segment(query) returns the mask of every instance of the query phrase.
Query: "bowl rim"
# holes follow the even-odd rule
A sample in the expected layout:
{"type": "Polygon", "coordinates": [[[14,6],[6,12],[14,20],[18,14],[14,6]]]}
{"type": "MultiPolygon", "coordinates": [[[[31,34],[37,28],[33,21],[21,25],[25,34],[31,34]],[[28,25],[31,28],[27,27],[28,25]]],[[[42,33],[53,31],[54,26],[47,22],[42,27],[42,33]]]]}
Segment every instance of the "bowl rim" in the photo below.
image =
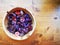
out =
{"type": "MultiPolygon", "coordinates": [[[[19,37],[16,37],[16,38],[14,36],[12,36],[12,34],[9,31],[7,31],[6,27],[5,27],[4,21],[5,21],[5,17],[6,17],[7,13],[5,13],[4,17],[3,17],[3,20],[2,20],[2,26],[3,26],[3,29],[7,36],[10,37],[11,39],[14,39],[14,40],[24,40],[30,37],[33,33],[35,29],[36,25],[35,17],[33,15],[32,12],[29,10],[28,9],[25,9],[25,10],[27,10],[31,15],[32,16],[34,21],[33,21],[33,28],[32,31],[29,32],[29,37],[26,37],[26,35],[25,35],[25,38],[22,39],[22,37],[19,36],[19,37]]],[[[14,9],[13,7],[11,10],[14,9]]],[[[19,8],[21,8],[20,6],[19,8]]],[[[16,7],[17,8],[17,7],[16,7]]],[[[23,8],[24,9],[24,8],[23,8]]],[[[28,36],[28,35],[27,35],[28,36]]]]}

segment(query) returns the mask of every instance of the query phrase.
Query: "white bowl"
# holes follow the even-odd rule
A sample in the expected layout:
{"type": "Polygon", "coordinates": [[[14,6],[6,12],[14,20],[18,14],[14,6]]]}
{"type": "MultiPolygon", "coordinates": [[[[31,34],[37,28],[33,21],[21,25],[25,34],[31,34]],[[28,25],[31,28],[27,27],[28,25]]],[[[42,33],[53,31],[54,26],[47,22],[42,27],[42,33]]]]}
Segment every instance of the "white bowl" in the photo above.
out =
{"type": "MultiPolygon", "coordinates": [[[[6,19],[7,13],[5,13],[3,20],[3,28],[5,33],[11,38],[15,40],[24,40],[30,37],[33,33],[35,29],[36,23],[35,19],[31,12],[32,11],[27,11],[30,12],[31,15],[33,19],[33,29],[25,35],[23,37],[19,36],[17,37],[13,34],[8,31],[6,27],[7,24],[6,23],[7,20],[6,19]]],[[[21,7],[16,7],[19,8],[21,7]]],[[[23,7],[22,9],[24,9],[23,7]]],[[[15,8],[14,7],[14,9],[15,9],[15,8]]],[[[26,9],[25,8],[25,10],[26,10],[26,9]]]]}

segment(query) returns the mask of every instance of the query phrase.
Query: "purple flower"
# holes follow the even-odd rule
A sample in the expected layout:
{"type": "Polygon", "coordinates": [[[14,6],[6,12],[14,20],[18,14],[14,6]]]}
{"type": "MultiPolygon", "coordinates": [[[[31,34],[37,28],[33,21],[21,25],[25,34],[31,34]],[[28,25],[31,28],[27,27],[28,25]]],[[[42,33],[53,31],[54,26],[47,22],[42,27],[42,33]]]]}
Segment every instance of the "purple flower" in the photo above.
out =
{"type": "Polygon", "coordinates": [[[24,22],[25,20],[24,16],[23,18],[22,16],[20,19],[21,22],[24,22]]]}

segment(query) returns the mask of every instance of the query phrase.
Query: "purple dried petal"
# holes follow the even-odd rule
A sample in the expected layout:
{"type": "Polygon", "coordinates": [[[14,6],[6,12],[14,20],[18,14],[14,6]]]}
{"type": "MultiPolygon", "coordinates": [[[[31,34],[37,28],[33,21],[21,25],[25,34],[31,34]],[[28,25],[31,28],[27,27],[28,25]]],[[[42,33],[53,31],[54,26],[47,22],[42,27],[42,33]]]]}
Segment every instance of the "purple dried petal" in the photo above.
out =
{"type": "Polygon", "coordinates": [[[25,13],[21,10],[20,13],[22,15],[25,13]]]}
{"type": "Polygon", "coordinates": [[[14,13],[11,14],[16,17],[16,14],[14,13]]]}
{"type": "Polygon", "coordinates": [[[16,21],[12,21],[12,24],[16,24],[16,21]]]}
{"type": "Polygon", "coordinates": [[[26,33],[28,33],[28,28],[22,30],[26,33]]]}
{"type": "Polygon", "coordinates": [[[24,17],[21,17],[20,20],[22,22],[26,21],[25,20],[24,17]]]}
{"type": "Polygon", "coordinates": [[[24,36],[26,34],[22,31],[20,34],[20,36],[24,36]]]}

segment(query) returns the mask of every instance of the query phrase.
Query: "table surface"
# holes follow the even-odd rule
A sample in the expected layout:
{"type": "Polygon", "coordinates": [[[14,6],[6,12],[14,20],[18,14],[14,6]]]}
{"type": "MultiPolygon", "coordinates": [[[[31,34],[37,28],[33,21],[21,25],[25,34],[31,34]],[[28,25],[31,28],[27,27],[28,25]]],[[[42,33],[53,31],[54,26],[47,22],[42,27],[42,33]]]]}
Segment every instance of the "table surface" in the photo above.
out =
{"type": "MultiPolygon", "coordinates": [[[[55,19],[54,18],[56,14],[55,13],[56,13],[55,8],[56,5],[49,3],[40,4],[41,6],[38,6],[36,5],[36,7],[32,4],[32,0],[25,0],[25,2],[24,1],[21,1],[21,0],[19,1],[19,0],[17,1],[16,0],[12,1],[12,0],[9,1],[7,0],[5,2],[4,0],[2,1],[2,0],[0,0],[1,4],[0,4],[0,45],[60,45],[59,41],[60,42],[60,36],[59,35],[60,35],[59,31],[60,32],[60,30],[56,28],[57,26],[60,27],[60,26],[58,26],[58,24],[57,25],[55,25],[57,23],[57,21],[55,21],[55,19]],[[35,20],[36,20],[36,27],[34,33],[27,39],[26,40],[23,40],[21,41],[20,39],[18,42],[17,40],[14,40],[10,38],[5,34],[5,32],[3,31],[4,30],[2,24],[3,19],[6,12],[15,7],[23,7],[27,9],[30,11],[31,11],[33,16],[35,17],[35,20]],[[29,3],[29,2],[31,2],[29,3]],[[38,8],[38,7],[40,7],[38,8]],[[21,5],[20,4],[21,4],[21,5]],[[56,23],[55,22],[56,22],[56,23]],[[57,31],[58,30],[58,31],[57,31]]],[[[59,20],[58,21],[59,22],[59,20]]],[[[39,5],[39,4],[38,4],[39,5]]]]}

